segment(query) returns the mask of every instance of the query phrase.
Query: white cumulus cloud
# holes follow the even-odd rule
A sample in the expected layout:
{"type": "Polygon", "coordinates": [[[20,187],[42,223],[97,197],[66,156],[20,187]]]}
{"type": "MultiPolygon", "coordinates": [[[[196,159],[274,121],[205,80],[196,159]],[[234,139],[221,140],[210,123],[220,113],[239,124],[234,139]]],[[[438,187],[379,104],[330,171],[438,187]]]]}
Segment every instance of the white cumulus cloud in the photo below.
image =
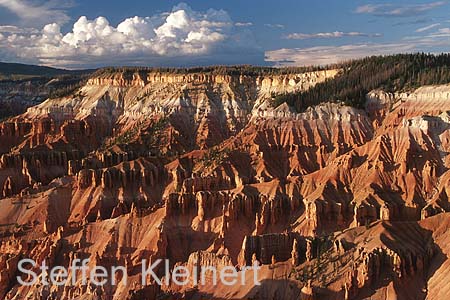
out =
{"type": "Polygon", "coordinates": [[[147,17],[134,17],[125,19],[116,26],[112,25],[106,18],[101,16],[91,20],[84,16],[80,17],[74,24],[70,32],[63,33],[60,26],[57,22],[45,25],[42,29],[36,32],[32,31],[6,30],[3,34],[6,41],[0,44],[0,55],[7,53],[9,57],[14,56],[20,61],[44,64],[55,66],[78,67],[87,67],[118,64],[174,65],[179,64],[183,65],[221,63],[242,63],[246,60],[255,63],[263,61],[263,53],[256,45],[251,33],[247,30],[236,27],[226,11],[210,9],[205,12],[194,11],[187,5],[183,3],[176,6],[169,12],[147,17]]]}

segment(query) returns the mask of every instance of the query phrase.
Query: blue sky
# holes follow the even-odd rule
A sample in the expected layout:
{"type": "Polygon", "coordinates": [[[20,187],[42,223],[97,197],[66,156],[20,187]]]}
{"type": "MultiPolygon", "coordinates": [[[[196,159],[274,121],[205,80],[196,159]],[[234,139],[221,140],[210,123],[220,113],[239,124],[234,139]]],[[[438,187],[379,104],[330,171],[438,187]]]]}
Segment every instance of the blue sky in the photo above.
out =
{"type": "Polygon", "coordinates": [[[73,0],[67,1],[45,0],[0,0],[0,60],[73,68],[81,68],[117,65],[185,66],[218,64],[295,65],[326,64],[371,55],[421,51],[430,52],[446,52],[450,47],[450,1],[384,1],[380,0],[368,1],[329,0],[315,1],[293,0],[221,0],[207,1],[203,0],[177,1],[170,0],[148,1],[135,1],[73,0]]]}

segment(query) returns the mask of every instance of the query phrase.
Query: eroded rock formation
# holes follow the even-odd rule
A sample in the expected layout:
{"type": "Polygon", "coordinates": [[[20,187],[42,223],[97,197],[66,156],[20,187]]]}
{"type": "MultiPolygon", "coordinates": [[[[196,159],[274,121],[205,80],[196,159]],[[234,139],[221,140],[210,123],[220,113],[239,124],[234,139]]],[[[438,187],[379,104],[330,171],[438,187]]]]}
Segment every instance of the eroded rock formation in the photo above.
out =
{"type": "MultiPolygon", "coordinates": [[[[337,103],[324,103],[297,114],[287,103],[273,109],[270,104],[274,94],[305,90],[339,73],[338,69],[298,74],[257,76],[204,73],[174,74],[150,71],[131,73],[117,72],[90,78],[85,85],[69,96],[48,100],[20,115],[0,123],[0,298],[13,299],[18,294],[28,297],[51,295],[59,299],[103,299],[108,295],[114,299],[152,299],[163,296],[184,299],[203,297],[211,299],[358,299],[371,296],[387,300],[386,293],[401,299],[412,299],[412,294],[442,300],[448,289],[439,278],[447,278],[447,234],[450,187],[449,157],[450,149],[450,86],[424,87],[409,93],[370,92],[364,111],[337,103]],[[76,259],[90,258],[90,266],[125,266],[126,274],[117,275],[117,284],[100,288],[79,283],[60,287],[20,287],[15,280],[18,260],[23,257],[67,267],[76,259]],[[151,263],[160,258],[169,258],[171,273],[176,266],[185,266],[190,270],[203,266],[218,268],[232,267],[250,281],[253,274],[243,274],[246,266],[261,265],[261,287],[251,284],[241,287],[212,286],[211,275],[205,285],[198,285],[192,277],[188,286],[180,287],[169,281],[160,286],[149,278],[143,286],[140,276],[142,258],[151,263]]],[[[161,276],[167,275],[161,266],[155,271],[161,276]]]]}

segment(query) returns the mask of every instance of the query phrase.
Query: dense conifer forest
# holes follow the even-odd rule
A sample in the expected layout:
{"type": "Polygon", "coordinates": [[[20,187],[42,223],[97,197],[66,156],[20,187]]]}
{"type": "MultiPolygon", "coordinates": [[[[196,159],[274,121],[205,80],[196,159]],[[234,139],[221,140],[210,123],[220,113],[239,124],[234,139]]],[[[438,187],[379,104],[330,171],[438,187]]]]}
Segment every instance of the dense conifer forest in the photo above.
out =
{"type": "Polygon", "coordinates": [[[151,72],[156,73],[185,74],[201,73],[205,74],[224,75],[238,75],[259,76],[272,75],[295,74],[320,70],[324,70],[334,67],[332,66],[316,66],[294,67],[286,67],[282,68],[254,66],[250,65],[238,65],[234,66],[210,66],[202,67],[180,68],[150,67],[107,67],[99,69],[93,74],[93,77],[104,77],[119,72],[123,73],[126,78],[132,78],[132,75],[136,73],[140,73],[144,75],[151,72]]]}
{"type": "Polygon", "coordinates": [[[275,107],[285,102],[292,106],[299,112],[304,111],[307,107],[318,104],[322,102],[335,101],[341,101],[349,105],[360,108],[364,106],[366,94],[375,89],[382,89],[389,92],[402,91],[409,91],[421,86],[426,85],[443,84],[450,83],[450,54],[433,55],[421,53],[415,54],[403,54],[387,56],[374,56],[348,62],[335,66],[343,70],[338,76],[317,85],[313,88],[307,91],[298,93],[279,95],[273,97],[273,104],[275,107]]]}

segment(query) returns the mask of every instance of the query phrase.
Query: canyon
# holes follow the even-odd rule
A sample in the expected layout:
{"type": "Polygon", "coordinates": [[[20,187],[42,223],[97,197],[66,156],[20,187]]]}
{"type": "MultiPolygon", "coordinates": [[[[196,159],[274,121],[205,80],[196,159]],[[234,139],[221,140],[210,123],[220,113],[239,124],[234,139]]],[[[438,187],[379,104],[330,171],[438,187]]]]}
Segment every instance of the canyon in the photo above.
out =
{"type": "MultiPolygon", "coordinates": [[[[276,95],[305,91],[341,74],[339,69],[267,74],[205,72],[201,71],[173,72],[116,69],[95,73],[79,88],[65,96],[50,98],[0,123],[0,298],[5,299],[406,299],[444,299],[450,292],[447,284],[450,247],[448,231],[450,224],[450,85],[423,86],[414,90],[392,93],[377,89],[367,94],[364,108],[355,108],[338,101],[327,101],[298,112],[285,103],[274,108],[273,101],[276,95]],[[39,264],[44,260],[51,266],[70,266],[75,259],[90,259],[90,266],[125,266],[128,281],[116,277],[118,284],[99,287],[79,282],[58,286],[19,286],[17,263],[22,258],[31,258],[39,264]],[[194,283],[181,287],[169,281],[159,285],[150,280],[142,285],[140,270],[143,258],[151,262],[169,258],[171,269],[183,265],[191,271],[199,266],[211,266],[219,270],[233,266],[239,273],[247,266],[260,265],[260,285],[251,284],[232,286],[194,283]]],[[[243,275],[253,284],[253,273],[243,275]]],[[[164,275],[163,266],[157,272],[164,275]]]]}

